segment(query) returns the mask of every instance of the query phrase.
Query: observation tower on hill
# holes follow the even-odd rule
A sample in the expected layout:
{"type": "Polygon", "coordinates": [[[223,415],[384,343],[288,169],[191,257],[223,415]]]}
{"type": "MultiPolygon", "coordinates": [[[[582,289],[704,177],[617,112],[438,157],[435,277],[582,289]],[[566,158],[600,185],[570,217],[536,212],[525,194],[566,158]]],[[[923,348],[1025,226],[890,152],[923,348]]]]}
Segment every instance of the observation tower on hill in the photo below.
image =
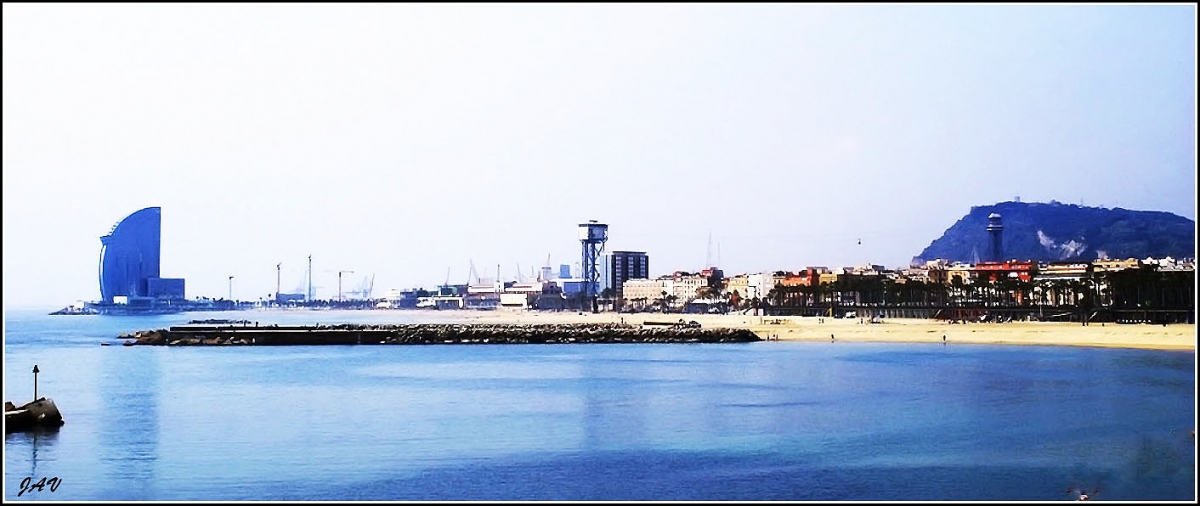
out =
{"type": "Polygon", "coordinates": [[[995,262],[1004,262],[1002,239],[1002,233],[1003,227],[1001,217],[998,213],[991,213],[988,217],[987,231],[990,239],[990,256],[989,260],[995,262]]]}

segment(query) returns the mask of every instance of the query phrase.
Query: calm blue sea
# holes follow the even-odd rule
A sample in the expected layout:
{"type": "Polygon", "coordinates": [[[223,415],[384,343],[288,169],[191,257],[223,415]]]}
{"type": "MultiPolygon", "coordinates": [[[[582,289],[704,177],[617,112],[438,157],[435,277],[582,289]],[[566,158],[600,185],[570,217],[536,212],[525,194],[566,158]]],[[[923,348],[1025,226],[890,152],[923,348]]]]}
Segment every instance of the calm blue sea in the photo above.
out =
{"type": "Polygon", "coordinates": [[[637,344],[261,347],[121,347],[118,334],[208,318],[248,319],[262,323],[412,322],[416,312],[240,312],[141,317],[63,316],[16,310],[4,314],[4,399],[20,404],[33,398],[33,364],[39,365],[38,392],[55,400],[67,422],[58,432],[8,434],[4,446],[4,500],[1068,500],[1072,489],[1087,489],[1097,500],[1196,500],[1196,372],[1195,353],[1069,347],[853,343],[637,344]],[[23,479],[58,478],[57,489],[20,493],[23,479]]]}

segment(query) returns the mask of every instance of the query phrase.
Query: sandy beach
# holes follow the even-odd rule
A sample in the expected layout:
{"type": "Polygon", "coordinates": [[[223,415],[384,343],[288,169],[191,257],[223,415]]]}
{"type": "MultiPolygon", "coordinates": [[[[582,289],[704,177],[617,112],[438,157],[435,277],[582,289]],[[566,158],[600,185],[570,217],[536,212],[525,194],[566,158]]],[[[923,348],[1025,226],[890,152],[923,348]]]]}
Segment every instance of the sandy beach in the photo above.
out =
{"type": "Polygon", "coordinates": [[[860,323],[860,319],[845,319],[806,317],[762,317],[745,315],[671,314],[642,313],[514,312],[504,311],[457,311],[440,313],[438,319],[469,322],[530,324],[539,323],[623,323],[640,324],[647,322],[697,321],[706,327],[748,328],[764,339],[777,339],[781,341],[830,341],[831,334],[837,342],[901,342],[934,343],[942,342],[953,343],[1030,345],[1060,345],[1194,351],[1197,339],[1195,324],[1179,324],[1167,325],[1094,323],[1084,326],[1078,323],[1030,322],[950,324],[942,321],[918,319],[885,319],[880,324],[860,323]]]}

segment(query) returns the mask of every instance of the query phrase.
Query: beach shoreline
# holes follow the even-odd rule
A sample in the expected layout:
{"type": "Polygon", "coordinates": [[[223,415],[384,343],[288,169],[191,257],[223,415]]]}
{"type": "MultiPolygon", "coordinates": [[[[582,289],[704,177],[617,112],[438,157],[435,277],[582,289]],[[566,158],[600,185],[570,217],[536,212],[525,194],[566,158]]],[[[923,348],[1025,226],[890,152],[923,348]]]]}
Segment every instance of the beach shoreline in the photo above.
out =
{"type": "Polygon", "coordinates": [[[925,343],[1082,346],[1187,351],[1195,351],[1196,329],[1194,324],[1175,324],[1167,325],[1099,323],[1035,322],[981,323],[952,324],[939,320],[892,318],[873,323],[855,318],[838,319],[817,317],[650,313],[601,313],[518,311],[420,311],[436,316],[432,319],[467,323],[522,324],[618,323],[641,325],[646,322],[695,321],[706,327],[750,329],[766,341],[807,341],[925,343]]]}

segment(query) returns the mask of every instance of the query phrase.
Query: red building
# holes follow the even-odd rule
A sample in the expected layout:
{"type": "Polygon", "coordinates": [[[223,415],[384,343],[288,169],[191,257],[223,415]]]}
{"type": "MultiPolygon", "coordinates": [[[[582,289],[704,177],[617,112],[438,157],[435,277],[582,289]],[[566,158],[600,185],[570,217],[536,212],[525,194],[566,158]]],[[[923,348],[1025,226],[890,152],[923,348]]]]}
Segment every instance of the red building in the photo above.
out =
{"type": "MultiPolygon", "coordinates": [[[[1031,282],[1036,272],[1037,264],[1031,261],[1007,261],[1005,262],[982,262],[974,265],[972,271],[976,279],[985,279],[991,282],[995,282],[1007,278],[1014,278],[1024,282],[1031,282]]],[[[1012,294],[1019,305],[1024,302],[1025,294],[1018,290],[1012,294]]]]}
{"type": "Polygon", "coordinates": [[[986,279],[993,282],[1005,277],[1015,277],[1020,280],[1026,282],[1030,282],[1036,272],[1036,263],[1029,261],[1006,261],[1004,262],[982,262],[974,265],[972,270],[976,279],[986,279]]]}

